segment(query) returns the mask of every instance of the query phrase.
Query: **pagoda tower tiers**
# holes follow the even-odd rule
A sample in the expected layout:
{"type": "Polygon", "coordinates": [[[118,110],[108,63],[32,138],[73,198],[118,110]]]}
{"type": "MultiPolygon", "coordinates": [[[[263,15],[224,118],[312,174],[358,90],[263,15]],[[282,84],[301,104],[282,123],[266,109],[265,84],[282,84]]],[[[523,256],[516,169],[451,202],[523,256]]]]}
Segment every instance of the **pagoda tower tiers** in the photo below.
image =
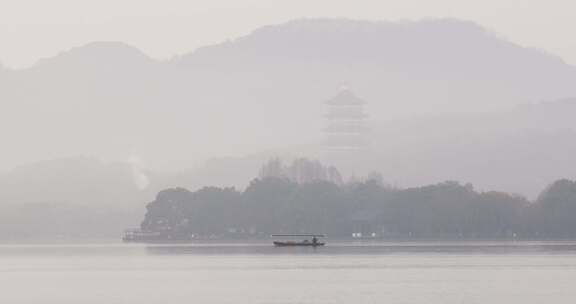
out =
{"type": "Polygon", "coordinates": [[[337,150],[356,150],[365,148],[368,144],[366,136],[367,129],[365,122],[367,116],[364,112],[365,101],[359,98],[348,88],[344,86],[336,96],[326,101],[328,108],[328,112],[326,116],[328,120],[328,124],[325,130],[325,144],[327,148],[337,150]]]}

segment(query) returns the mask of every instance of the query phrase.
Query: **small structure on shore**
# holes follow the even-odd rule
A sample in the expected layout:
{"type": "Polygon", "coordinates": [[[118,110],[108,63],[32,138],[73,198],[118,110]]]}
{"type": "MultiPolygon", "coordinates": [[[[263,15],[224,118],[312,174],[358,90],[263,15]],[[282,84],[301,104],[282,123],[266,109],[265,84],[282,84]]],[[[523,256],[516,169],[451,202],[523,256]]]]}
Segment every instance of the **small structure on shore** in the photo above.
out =
{"type": "Polygon", "coordinates": [[[157,242],[163,240],[163,236],[158,232],[148,231],[144,231],[140,229],[126,229],[122,238],[122,242],[129,243],[136,243],[157,242]]]}

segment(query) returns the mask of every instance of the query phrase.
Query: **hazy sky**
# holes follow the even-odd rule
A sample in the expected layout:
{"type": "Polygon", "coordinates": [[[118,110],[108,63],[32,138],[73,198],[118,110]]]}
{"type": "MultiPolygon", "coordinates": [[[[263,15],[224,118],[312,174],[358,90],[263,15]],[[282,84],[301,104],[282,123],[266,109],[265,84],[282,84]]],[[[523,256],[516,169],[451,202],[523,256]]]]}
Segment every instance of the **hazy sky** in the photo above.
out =
{"type": "Polygon", "coordinates": [[[576,39],[572,31],[576,26],[576,1],[572,0],[364,0],[345,1],[331,0],[75,0],[0,0],[0,62],[11,67],[24,67],[32,64],[39,58],[52,56],[61,51],[93,41],[122,41],[136,46],[154,58],[169,58],[174,55],[192,50],[197,47],[240,36],[260,26],[305,17],[345,17],[357,19],[390,20],[453,17],[475,21],[522,45],[538,47],[563,57],[566,61],[576,64],[576,39]]]}

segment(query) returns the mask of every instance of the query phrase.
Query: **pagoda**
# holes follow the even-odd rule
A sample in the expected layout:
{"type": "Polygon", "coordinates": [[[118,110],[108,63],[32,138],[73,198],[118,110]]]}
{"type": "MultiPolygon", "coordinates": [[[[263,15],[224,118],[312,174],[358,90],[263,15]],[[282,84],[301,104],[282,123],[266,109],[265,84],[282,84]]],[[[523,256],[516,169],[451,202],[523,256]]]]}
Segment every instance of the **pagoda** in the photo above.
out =
{"type": "Polygon", "coordinates": [[[365,123],[367,116],[364,112],[365,101],[359,98],[347,87],[343,87],[336,96],[326,101],[328,108],[328,112],[326,116],[328,120],[328,124],[324,131],[326,136],[325,145],[329,150],[356,150],[365,148],[368,144],[366,137],[366,133],[367,129],[365,123]]]}

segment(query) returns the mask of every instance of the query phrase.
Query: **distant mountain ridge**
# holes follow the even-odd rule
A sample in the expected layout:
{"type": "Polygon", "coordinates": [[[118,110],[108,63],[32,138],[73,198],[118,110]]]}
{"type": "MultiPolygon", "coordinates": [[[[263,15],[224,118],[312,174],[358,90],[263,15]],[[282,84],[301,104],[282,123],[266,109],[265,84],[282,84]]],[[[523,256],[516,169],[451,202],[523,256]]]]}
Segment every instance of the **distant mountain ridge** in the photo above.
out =
{"type": "MultiPolygon", "coordinates": [[[[282,24],[265,26],[254,31],[249,35],[219,44],[203,47],[177,58],[174,62],[181,64],[205,63],[207,57],[232,56],[238,57],[249,55],[260,57],[291,57],[303,60],[314,60],[331,61],[336,60],[340,63],[360,62],[365,61],[371,64],[375,58],[382,62],[388,62],[398,59],[395,57],[406,55],[406,50],[411,55],[427,53],[431,56],[446,56],[450,59],[466,59],[471,50],[480,47],[496,51],[505,51],[512,52],[516,49],[523,49],[528,57],[548,56],[551,63],[565,64],[560,58],[533,48],[523,48],[472,22],[449,19],[430,20],[414,22],[378,22],[342,19],[299,19],[282,24]],[[458,53],[463,58],[449,58],[458,53]],[[326,48],[332,48],[328,54],[326,48]]],[[[499,54],[484,54],[488,56],[499,54]]],[[[468,62],[473,65],[478,62],[468,62]]],[[[428,59],[423,57],[414,59],[428,59]]]]}
{"type": "Polygon", "coordinates": [[[228,42],[201,48],[171,61],[161,62],[149,58],[137,49],[122,43],[106,42],[93,43],[41,61],[33,67],[25,70],[8,70],[0,73],[0,98],[11,111],[0,113],[0,137],[8,138],[1,168],[39,159],[72,155],[95,155],[110,159],[124,159],[134,151],[154,167],[179,168],[213,156],[224,157],[295,145],[321,142],[326,99],[331,97],[342,83],[348,83],[368,103],[367,110],[374,122],[426,114],[504,109],[520,104],[576,96],[576,69],[556,57],[534,49],[520,47],[470,22],[447,19],[397,23],[334,19],[303,19],[257,29],[251,34],[228,42]],[[16,128],[23,135],[18,138],[9,135],[16,128]]]}
{"type": "Polygon", "coordinates": [[[93,42],[79,47],[75,47],[67,51],[64,51],[53,57],[40,59],[36,64],[29,68],[30,69],[39,68],[45,65],[59,65],[82,64],[89,64],[94,63],[94,59],[100,57],[107,59],[109,61],[119,63],[129,63],[148,64],[156,62],[155,60],[149,57],[137,48],[121,42],[111,42],[102,41],[98,42],[93,42]]]}

